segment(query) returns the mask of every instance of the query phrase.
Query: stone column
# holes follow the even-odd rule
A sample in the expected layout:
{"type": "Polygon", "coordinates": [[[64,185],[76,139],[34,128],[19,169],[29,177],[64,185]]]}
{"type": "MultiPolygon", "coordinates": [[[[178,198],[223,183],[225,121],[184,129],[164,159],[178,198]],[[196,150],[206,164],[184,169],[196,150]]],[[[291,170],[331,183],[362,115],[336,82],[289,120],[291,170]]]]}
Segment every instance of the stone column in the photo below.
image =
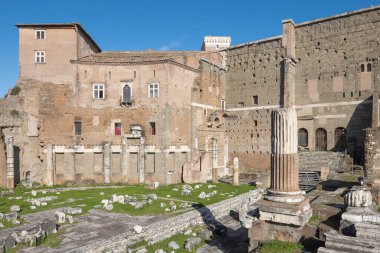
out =
{"type": "Polygon", "coordinates": [[[224,175],[228,175],[229,174],[227,165],[228,161],[228,138],[226,135],[224,138],[224,175]]]}
{"type": "Polygon", "coordinates": [[[380,111],[379,104],[379,88],[380,82],[378,72],[378,60],[379,59],[375,58],[372,63],[372,81],[374,85],[373,97],[372,102],[372,128],[375,128],[380,126],[380,120],[379,116],[380,111]]]}
{"type": "Polygon", "coordinates": [[[13,189],[15,185],[14,178],[14,154],[13,137],[7,137],[6,140],[6,156],[7,166],[6,185],[7,189],[13,189]]]}
{"type": "Polygon", "coordinates": [[[121,141],[121,151],[122,155],[121,160],[122,180],[125,182],[128,182],[128,173],[129,157],[127,140],[127,136],[125,135],[123,135],[121,141]]]}
{"type": "Polygon", "coordinates": [[[141,136],[139,148],[138,166],[138,179],[140,184],[145,182],[145,138],[141,136]]]}
{"type": "Polygon", "coordinates": [[[217,182],[219,178],[218,173],[218,169],[217,158],[218,160],[217,151],[217,139],[213,138],[212,141],[212,174],[212,178],[213,182],[217,182]]]}
{"type": "Polygon", "coordinates": [[[233,185],[237,185],[241,184],[239,182],[239,168],[238,159],[236,156],[233,160],[233,185]]]}
{"type": "Polygon", "coordinates": [[[301,202],[304,198],[299,188],[299,173],[297,147],[297,120],[295,108],[282,108],[272,111],[272,136],[271,175],[271,187],[268,191],[269,195],[266,196],[267,199],[280,202],[290,202],[294,203],[301,202]]]}
{"type": "Polygon", "coordinates": [[[51,144],[47,144],[46,149],[46,164],[47,174],[46,181],[48,186],[50,186],[54,185],[54,174],[53,157],[53,145],[51,144]]]}
{"type": "Polygon", "coordinates": [[[110,173],[111,155],[111,146],[109,142],[104,142],[103,147],[103,163],[104,179],[104,183],[109,184],[110,182],[110,173]]]}

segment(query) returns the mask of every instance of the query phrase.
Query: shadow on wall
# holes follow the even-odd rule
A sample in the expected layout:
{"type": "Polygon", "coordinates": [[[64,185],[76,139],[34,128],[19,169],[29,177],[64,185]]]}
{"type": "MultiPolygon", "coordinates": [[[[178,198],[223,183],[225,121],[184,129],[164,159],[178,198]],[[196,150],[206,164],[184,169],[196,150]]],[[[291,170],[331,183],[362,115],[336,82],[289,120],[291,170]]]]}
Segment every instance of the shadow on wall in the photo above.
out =
{"type": "Polygon", "coordinates": [[[334,132],[334,142],[335,144],[331,151],[337,151],[346,152],[351,155],[353,159],[355,164],[359,164],[363,165],[364,161],[364,129],[371,127],[372,119],[372,96],[358,104],[349,121],[346,127],[340,126],[337,127],[334,132]]]}

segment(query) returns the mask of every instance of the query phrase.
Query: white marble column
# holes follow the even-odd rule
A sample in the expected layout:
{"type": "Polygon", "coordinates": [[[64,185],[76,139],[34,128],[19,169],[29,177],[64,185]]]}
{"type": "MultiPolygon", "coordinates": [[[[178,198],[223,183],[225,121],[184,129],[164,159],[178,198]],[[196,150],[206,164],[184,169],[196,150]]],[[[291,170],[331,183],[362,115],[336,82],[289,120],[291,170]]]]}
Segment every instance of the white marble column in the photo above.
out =
{"type": "Polygon", "coordinates": [[[48,186],[50,186],[54,185],[54,172],[53,155],[53,145],[51,144],[47,144],[46,149],[46,164],[47,174],[46,181],[48,186]]]}
{"type": "Polygon", "coordinates": [[[121,151],[122,155],[121,160],[122,180],[125,182],[128,182],[128,175],[129,157],[128,149],[127,136],[125,135],[123,135],[121,141],[121,151]]]}
{"type": "Polygon", "coordinates": [[[6,152],[7,170],[7,180],[6,178],[7,184],[7,189],[13,189],[15,185],[14,178],[14,154],[13,137],[7,137],[6,140],[6,152]]]}
{"type": "Polygon", "coordinates": [[[145,181],[145,138],[143,137],[141,137],[140,141],[139,150],[138,167],[138,179],[140,184],[144,183],[145,181]]]}
{"type": "Polygon", "coordinates": [[[110,182],[110,173],[111,155],[111,146],[109,142],[105,142],[103,145],[103,163],[104,179],[104,183],[109,184],[110,182]]]}

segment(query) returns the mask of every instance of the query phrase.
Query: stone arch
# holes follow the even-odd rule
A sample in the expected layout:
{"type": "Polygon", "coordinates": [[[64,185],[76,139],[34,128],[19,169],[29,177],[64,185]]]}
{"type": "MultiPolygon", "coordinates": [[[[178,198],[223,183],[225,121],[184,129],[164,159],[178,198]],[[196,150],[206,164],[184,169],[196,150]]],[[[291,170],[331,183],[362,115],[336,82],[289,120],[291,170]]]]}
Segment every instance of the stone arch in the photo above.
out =
{"type": "Polygon", "coordinates": [[[327,149],[327,131],[323,128],[318,128],[315,133],[315,150],[318,151],[326,151],[327,149]]]}

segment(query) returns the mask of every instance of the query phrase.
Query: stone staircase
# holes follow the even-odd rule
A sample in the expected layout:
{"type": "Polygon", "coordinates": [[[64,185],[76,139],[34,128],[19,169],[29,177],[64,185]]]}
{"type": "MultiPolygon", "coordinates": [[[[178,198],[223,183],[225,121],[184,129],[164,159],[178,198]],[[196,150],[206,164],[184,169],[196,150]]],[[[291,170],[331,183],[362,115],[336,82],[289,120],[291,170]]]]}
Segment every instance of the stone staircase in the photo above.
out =
{"type": "Polygon", "coordinates": [[[299,155],[299,170],[302,171],[320,171],[321,166],[324,165],[328,165],[331,171],[343,170],[344,168],[344,161],[345,155],[344,153],[336,152],[319,151],[317,152],[300,152],[299,155]]]}

